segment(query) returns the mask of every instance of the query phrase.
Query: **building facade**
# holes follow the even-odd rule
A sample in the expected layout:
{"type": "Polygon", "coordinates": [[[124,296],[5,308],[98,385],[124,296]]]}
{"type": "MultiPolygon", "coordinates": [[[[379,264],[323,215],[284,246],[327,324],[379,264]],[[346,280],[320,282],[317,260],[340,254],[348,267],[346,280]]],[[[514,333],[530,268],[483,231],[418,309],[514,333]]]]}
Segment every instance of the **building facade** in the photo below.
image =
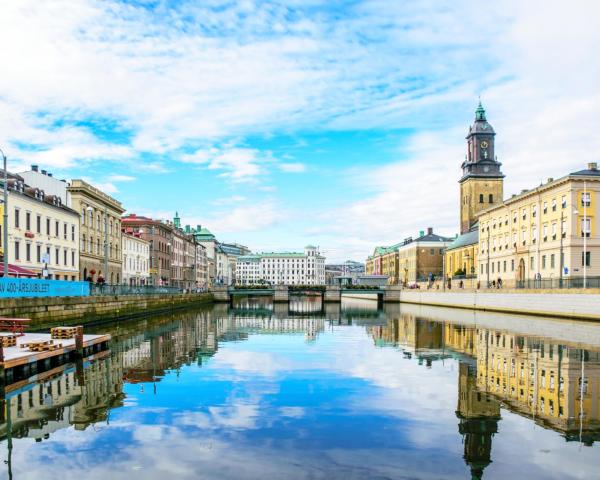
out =
{"type": "Polygon", "coordinates": [[[46,195],[43,190],[27,185],[19,175],[12,175],[8,182],[8,232],[9,242],[7,250],[9,263],[33,272],[40,278],[75,281],[79,279],[79,213],[63,204],[61,198],[55,195],[46,195]]]}
{"type": "Polygon", "coordinates": [[[120,202],[84,181],[79,179],[74,179],[67,188],[73,210],[80,214],[80,259],[79,263],[80,279],[96,282],[105,282],[111,284],[120,284],[122,280],[122,256],[121,247],[122,243],[121,222],[121,216],[124,210],[120,202]],[[106,263],[109,267],[106,272],[106,263]]]}
{"type": "Polygon", "coordinates": [[[407,239],[404,244],[398,248],[398,253],[399,283],[406,286],[421,282],[433,280],[442,276],[444,256],[444,252],[446,248],[452,241],[452,239],[435,234],[430,226],[425,233],[423,230],[416,239],[407,239]]]}
{"type": "Polygon", "coordinates": [[[600,193],[600,173],[596,163],[590,163],[587,168],[567,175],[557,180],[550,179],[544,184],[516,195],[481,213],[479,219],[479,249],[478,272],[480,280],[489,281],[502,279],[503,284],[521,286],[524,282],[538,280],[564,280],[577,281],[583,285],[583,279],[599,282],[600,276],[600,236],[598,219],[600,210],[597,200],[600,193]]]}
{"type": "Polygon", "coordinates": [[[264,283],[274,285],[325,285],[325,257],[321,255],[316,247],[307,245],[303,253],[296,252],[264,253],[253,255],[247,255],[238,257],[236,265],[236,279],[238,285],[251,285],[264,283]]]}
{"type": "Polygon", "coordinates": [[[426,231],[420,231],[418,238],[409,237],[397,244],[387,247],[376,247],[373,253],[366,261],[366,275],[383,275],[388,277],[387,285],[403,285],[407,286],[422,281],[437,278],[442,275],[445,248],[451,243],[452,239],[435,234],[430,226],[426,231]]]}
{"type": "Polygon", "coordinates": [[[123,268],[123,283],[127,285],[136,286],[143,286],[149,284],[150,243],[142,238],[139,232],[131,234],[123,233],[122,238],[123,268]]]}
{"type": "Polygon", "coordinates": [[[138,235],[144,240],[149,241],[149,284],[156,286],[166,286],[170,285],[171,275],[171,240],[173,227],[165,223],[147,217],[130,214],[122,218],[122,225],[124,233],[131,235],[138,235]]]}

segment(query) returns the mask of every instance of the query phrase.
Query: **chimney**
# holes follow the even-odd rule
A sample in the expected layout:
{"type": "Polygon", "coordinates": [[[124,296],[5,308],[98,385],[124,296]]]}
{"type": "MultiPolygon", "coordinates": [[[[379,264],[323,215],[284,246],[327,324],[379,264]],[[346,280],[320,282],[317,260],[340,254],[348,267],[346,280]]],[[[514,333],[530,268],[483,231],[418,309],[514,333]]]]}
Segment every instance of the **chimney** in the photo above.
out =
{"type": "Polygon", "coordinates": [[[590,162],[592,163],[588,163],[588,170],[595,171],[599,170],[596,162],[590,162]]]}
{"type": "Polygon", "coordinates": [[[427,230],[427,234],[429,235],[433,234],[433,229],[432,227],[428,227],[427,230]]]}
{"type": "Polygon", "coordinates": [[[424,236],[424,231],[422,230],[419,231],[419,235],[420,237],[424,236]]]}
{"type": "Polygon", "coordinates": [[[53,175],[53,174],[49,172],[48,175],[50,177],[54,176],[53,175]]]}
{"type": "Polygon", "coordinates": [[[47,175],[47,171],[42,169],[41,172],[43,175],[47,175]]]}
{"type": "Polygon", "coordinates": [[[31,171],[36,172],[38,172],[38,165],[31,165],[31,171]]]}
{"type": "Polygon", "coordinates": [[[553,182],[554,179],[551,177],[550,176],[547,180],[547,183],[549,183],[553,182]]]}

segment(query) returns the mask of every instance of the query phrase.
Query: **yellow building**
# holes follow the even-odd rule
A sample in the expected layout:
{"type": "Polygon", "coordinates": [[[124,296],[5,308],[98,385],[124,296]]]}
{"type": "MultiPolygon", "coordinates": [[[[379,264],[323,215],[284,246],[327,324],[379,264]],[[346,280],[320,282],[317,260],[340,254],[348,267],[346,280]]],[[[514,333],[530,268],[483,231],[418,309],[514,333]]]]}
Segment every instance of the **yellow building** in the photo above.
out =
{"type": "Polygon", "coordinates": [[[365,271],[366,275],[384,275],[388,276],[387,284],[392,285],[397,285],[399,277],[398,274],[398,248],[399,244],[388,246],[389,247],[381,246],[376,247],[372,255],[368,257],[365,263],[365,271]]]}
{"type": "Polygon", "coordinates": [[[503,197],[503,182],[504,176],[500,169],[501,163],[496,160],[495,153],[495,132],[492,126],[488,123],[483,106],[479,103],[475,113],[475,120],[466,138],[467,142],[467,152],[462,167],[462,176],[459,182],[460,186],[460,234],[452,244],[448,246],[444,261],[445,265],[444,272],[447,278],[469,278],[477,275],[478,237],[477,219],[480,212],[502,201],[503,197]]]}
{"type": "Polygon", "coordinates": [[[102,277],[107,284],[120,284],[122,277],[122,260],[121,245],[122,241],[121,222],[121,216],[124,210],[120,202],[84,181],[77,179],[72,181],[68,189],[73,209],[80,213],[80,255],[79,270],[81,279],[96,281],[102,277]],[[108,273],[104,266],[106,261],[108,265],[108,273]]]}
{"type": "Polygon", "coordinates": [[[473,230],[459,236],[446,248],[445,255],[445,274],[447,278],[451,278],[456,277],[460,278],[465,277],[473,277],[477,275],[477,262],[479,246],[478,239],[479,237],[478,230],[473,230]]]}
{"type": "Polygon", "coordinates": [[[568,280],[578,286],[583,283],[584,274],[588,285],[597,285],[600,279],[600,236],[598,226],[600,208],[596,199],[600,192],[600,172],[595,163],[590,163],[586,169],[565,176],[557,180],[550,179],[545,184],[512,197],[482,212],[479,218],[479,243],[478,272],[480,280],[491,281],[501,277],[504,285],[529,286],[538,282],[542,285],[558,284],[560,280],[568,280]]]}

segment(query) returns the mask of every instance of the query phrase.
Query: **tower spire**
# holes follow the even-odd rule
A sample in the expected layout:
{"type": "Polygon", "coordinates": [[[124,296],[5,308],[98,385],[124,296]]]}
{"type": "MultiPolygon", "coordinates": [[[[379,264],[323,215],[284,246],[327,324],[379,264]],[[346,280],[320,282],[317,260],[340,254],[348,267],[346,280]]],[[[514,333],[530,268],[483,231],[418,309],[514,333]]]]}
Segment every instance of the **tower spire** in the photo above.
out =
{"type": "Polygon", "coordinates": [[[478,107],[477,108],[475,112],[475,120],[478,121],[486,121],[486,113],[484,107],[482,106],[481,99],[479,99],[478,107]]]}

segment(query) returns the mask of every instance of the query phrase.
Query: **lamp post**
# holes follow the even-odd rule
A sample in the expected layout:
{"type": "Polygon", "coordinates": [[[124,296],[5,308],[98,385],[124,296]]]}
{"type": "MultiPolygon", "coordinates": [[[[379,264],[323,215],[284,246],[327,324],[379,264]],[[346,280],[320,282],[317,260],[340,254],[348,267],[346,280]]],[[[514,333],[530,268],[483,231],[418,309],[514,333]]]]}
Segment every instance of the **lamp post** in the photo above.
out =
{"type": "MultiPolygon", "coordinates": [[[[583,259],[583,289],[587,288],[587,236],[588,232],[587,223],[587,202],[588,204],[587,195],[587,183],[584,179],[584,185],[583,202],[584,212],[583,229],[586,229],[583,233],[583,252],[584,250],[583,259]]],[[[591,227],[588,231],[591,232],[591,227]]]]}
{"type": "Polygon", "coordinates": [[[491,287],[490,286],[490,251],[489,253],[490,245],[490,237],[489,224],[488,222],[487,229],[487,244],[486,248],[487,252],[487,263],[486,267],[487,281],[487,288],[491,287]]]}
{"type": "Polygon", "coordinates": [[[105,277],[106,275],[105,282],[106,282],[108,278],[108,272],[109,274],[108,267],[108,223],[107,208],[105,204],[104,211],[104,261],[105,277]]]}
{"type": "Polygon", "coordinates": [[[4,203],[3,210],[3,246],[3,268],[4,278],[8,278],[8,197],[7,174],[7,159],[3,151],[0,148],[0,153],[3,159],[3,173],[4,177],[3,196],[4,203]]]}

